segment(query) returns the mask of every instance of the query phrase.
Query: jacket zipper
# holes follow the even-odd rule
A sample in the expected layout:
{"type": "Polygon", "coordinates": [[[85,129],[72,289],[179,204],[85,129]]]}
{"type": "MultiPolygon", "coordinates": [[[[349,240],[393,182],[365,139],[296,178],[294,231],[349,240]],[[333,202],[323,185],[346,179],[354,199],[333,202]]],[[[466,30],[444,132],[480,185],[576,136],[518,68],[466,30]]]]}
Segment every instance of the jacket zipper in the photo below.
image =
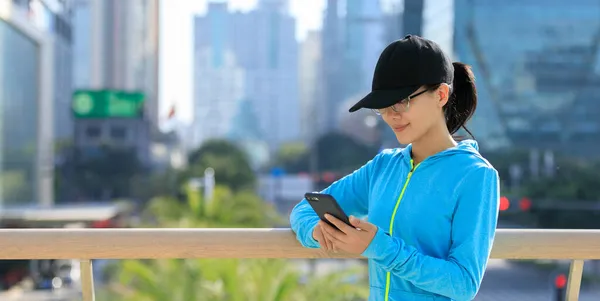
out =
{"type": "MultiPolygon", "coordinates": [[[[420,163],[413,167],[413,161],[411,158],[410,163],[411,169],[407,176],[407,177],[396,203],[396,204],[391,217],[389,231],[390,236],[394,235],[393,234],[393,228],[395,216],[400,203],[404,195],[409,182],[415,170],[419,167],[420,163]]],[[[385,301],[389,301],[389,295],[391,279],[391,273],[387,271],[386,278],[385,301]]]]}

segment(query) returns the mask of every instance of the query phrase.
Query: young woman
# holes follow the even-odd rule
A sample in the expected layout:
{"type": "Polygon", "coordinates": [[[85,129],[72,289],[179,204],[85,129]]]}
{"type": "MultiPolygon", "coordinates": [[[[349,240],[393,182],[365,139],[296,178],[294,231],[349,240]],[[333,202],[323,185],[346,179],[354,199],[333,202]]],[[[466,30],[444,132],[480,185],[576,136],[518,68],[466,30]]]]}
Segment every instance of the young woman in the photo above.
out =
{"type": "Polygon", "coordinates": [[[389,45],[382,53],[375,69],[372,92],[351,108],[350,113],[364,107],[373,109],[393,130],[399,142],[408,147],[383,151],[359,169],[322,191],[335,197],[344,211],[349,215],[352,226],[347,225],[331,216],[327,217],[339,230],[321,221],[305,199],[292,210],[291,226],[302,246],[361,255],[369,259],[370,300],[401,301],[472,300],[478,291],[488,261],[497,223],[499,200],[499,179],[497,171],[479,154],[477,142],[471,140],[455,141],[453,136],[473,115],[478,101],[473,74],[468,66],[461,63],[452,63],[435,42],[419,37],[410,35],[389,45]],[[361,219],[368,216],[368,222],[361,219]]]}

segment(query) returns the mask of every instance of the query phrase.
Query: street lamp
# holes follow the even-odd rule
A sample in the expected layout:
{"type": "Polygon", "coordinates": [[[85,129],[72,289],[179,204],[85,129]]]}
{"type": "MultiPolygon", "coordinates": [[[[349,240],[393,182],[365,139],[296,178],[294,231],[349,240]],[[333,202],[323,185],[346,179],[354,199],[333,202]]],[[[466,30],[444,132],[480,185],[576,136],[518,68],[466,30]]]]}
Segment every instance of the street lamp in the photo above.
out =
{"type": "Polygon", "coordinates": [[[190,186],[194,189],[199,190],[200,188],[204,188],[204,200],[210,201],[214,195],[215,179],[214,177],[215,173],[214,168],[209,167],[204,170],[204,177],[191,178],[188,182],[190,186]]]}

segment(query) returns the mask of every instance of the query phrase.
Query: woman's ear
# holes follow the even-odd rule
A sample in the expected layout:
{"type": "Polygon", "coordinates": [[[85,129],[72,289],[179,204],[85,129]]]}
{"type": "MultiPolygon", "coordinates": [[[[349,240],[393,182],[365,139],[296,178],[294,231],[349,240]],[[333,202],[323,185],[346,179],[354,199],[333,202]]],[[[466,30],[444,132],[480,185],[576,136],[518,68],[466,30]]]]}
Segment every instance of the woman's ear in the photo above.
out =
{"type": "Polygon", "coordinates": [[[448,84],[444,83],[443,84],[442,83],[438,89],[437,88],[436,96],[438,99],[438,105],[440,108],[445,106],[447,103],[449,99],[450,95],[450,87],[448,84]]]}

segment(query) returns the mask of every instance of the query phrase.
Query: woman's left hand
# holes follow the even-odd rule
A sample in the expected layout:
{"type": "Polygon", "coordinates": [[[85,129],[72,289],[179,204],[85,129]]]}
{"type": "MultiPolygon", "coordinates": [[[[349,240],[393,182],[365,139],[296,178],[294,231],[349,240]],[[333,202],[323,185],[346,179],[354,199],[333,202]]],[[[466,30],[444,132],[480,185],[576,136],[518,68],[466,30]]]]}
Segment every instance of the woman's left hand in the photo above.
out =
{"type": "Polygon", "coordinates": [[[372,241],[378,229],[375,225],[352,216],[349,217],[352,227],[327,213],[324,217],[337,227],[337,229],[322,221],[319,221],[324,236],[332,242],[334,246],[334,251],[341,250],[351,254],[355,254],[359,255],[363,253],[372,241]]]}

